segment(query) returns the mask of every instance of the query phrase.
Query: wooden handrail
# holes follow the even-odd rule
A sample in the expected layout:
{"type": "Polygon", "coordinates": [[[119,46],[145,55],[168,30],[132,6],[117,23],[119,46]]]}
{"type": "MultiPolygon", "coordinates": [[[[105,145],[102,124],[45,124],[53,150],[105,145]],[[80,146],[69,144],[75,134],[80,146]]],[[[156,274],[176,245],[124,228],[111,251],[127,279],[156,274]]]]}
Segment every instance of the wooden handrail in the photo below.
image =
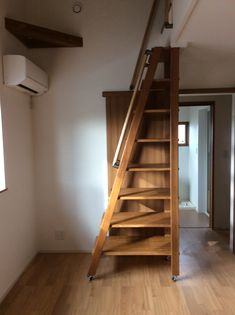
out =
{"type": "Polygon", "coordinates": [[[157,10],[160,0],[154,0],[153,3],[151,11],[149,17],[148,22],[143,39],[139,54],[135,68],[132,80],[130,87],[130,90],[133,90],[135,88],[137,81],[138,75],[140,68],[142,58],[147,48],[148,43],[153,25],[154,21],[156,16],[157,10]]]}
{"type": "Polygon", "coordinates": [[[139,72],[137,76],[137,81],[135,85],[134,91],[132,96],[128,110],[124,123],[121,134],[119,140],[115,155],[114,157],[112,166],[116,168],[118,168],[120,162],[119,157],[122,145],[123,145],[123,142],[127,129],[134,106],[136,99],[137,94],[139,90],[141,83],[145,67],[147,64],[148,59],[151,53],[150,51],[146,51],[144,55],[142,56],[142,60],[141,60],[139,72]]]}

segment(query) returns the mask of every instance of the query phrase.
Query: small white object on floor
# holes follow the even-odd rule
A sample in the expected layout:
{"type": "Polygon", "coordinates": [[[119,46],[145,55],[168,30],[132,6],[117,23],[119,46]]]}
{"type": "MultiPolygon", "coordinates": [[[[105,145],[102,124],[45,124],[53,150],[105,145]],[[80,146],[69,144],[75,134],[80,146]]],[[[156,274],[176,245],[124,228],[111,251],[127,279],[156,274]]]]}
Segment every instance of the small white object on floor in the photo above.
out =
{"type": "Polygon", "coordinates": [[[181,201],[179,205],[179,209],[182,210],[195,210],[196,212],[196,207],[189,201],[181,201]]]}

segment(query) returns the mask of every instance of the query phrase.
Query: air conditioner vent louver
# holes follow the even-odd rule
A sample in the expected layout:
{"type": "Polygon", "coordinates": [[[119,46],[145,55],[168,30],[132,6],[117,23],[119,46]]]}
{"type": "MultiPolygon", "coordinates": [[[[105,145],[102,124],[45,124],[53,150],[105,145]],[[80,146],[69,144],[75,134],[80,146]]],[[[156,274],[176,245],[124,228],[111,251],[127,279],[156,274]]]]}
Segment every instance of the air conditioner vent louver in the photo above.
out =
{"type": "Polygon", "coordinates": [[[37,95],[38,93],[39,92],[35,91],[32,89],[22,84],[18,84],[18,86],[24,89],[37,95]]]}
{"type": "Polygon", "coordinates": [[[46,73],[36,65],[29,60],[25,57],[20,55],[4,55],[3,58],[4,82],[6,86],[15,88],[24,92],[28,93],[33,96],[40,95],[44,93],[48,90],[48,77],[46,73]]]}

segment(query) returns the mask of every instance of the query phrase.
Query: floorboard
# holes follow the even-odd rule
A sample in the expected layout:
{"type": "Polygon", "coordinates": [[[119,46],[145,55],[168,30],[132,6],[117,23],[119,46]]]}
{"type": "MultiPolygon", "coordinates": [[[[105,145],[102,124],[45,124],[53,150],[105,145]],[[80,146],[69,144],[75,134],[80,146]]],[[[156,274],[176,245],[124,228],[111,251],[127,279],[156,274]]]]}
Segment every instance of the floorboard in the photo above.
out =
{"type": "Polygon", "coordinates": [[[199,213],[195,210],[181,210],[179,211],[180,215],[180,227],[183,228],[208,228],[210,223],[209,222],[209,216],[208,216],[204,213],[199,213]]]}
{"type": "Polygon", "coordinates": [[[235,315],[235,256],[229,251],[227,233],[215,232],[206,229],[181,229],[181,276],[176,283],[171,281],[170,263],[161,257],[106,257],[102,258],[98,271],[99,278],[90,283],[85,279],[91,256],[87,254],[40,254],[20,279],[0,306],[0,315],[45,315],[49,314],[58,315],[155,315],[235,315]]]}

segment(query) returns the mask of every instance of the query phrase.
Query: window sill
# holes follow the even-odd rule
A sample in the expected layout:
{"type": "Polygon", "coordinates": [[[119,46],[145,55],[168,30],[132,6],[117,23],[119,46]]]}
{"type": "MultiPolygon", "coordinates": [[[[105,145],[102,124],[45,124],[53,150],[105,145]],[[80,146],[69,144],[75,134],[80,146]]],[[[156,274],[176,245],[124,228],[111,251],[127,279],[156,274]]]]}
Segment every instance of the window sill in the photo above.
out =
{"type": "Polygon", "coordinates": [[[0,194],[5,192],[9,189],[7,187],[6,189],[0,190],[0,194]]]}

